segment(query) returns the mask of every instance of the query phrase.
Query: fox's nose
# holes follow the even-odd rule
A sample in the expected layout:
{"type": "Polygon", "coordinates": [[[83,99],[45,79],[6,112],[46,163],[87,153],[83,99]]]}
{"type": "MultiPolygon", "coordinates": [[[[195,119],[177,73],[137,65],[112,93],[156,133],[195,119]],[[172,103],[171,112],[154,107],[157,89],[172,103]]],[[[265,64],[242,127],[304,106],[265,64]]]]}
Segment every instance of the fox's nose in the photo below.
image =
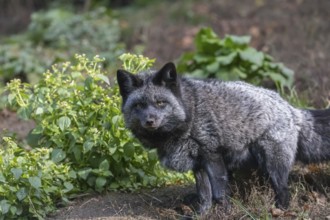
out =
{"type": "Polygon", "coordinates": [[[146,126],[151,127],[153,127],[155,123],[155,120],[153,119],[147,119],[146,122],[146,126]]]}

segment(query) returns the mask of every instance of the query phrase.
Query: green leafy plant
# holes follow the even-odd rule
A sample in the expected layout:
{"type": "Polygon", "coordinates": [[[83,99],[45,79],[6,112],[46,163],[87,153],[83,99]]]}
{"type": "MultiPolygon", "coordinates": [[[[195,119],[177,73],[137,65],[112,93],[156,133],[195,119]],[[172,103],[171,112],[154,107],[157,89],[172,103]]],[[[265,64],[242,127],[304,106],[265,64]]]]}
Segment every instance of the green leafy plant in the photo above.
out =
{"type": "Polygon", "coordinates": [[[55,210],[55,203],[60,200],[65,203],[67,199],[68,194],[74,192],[75,177],[75,173],[71,171],[69,166],[64,164],[56,164],[49,158],[51,149],[43,148],[38,148],[31,151],[27,151],[20,147],[9,137],[4,137],[3,142],[0,147],[0,219],[29,219],[34,218],[43,219],[47,213],[55,210]]]}
{"type": "Polygon", "coordinates": [[[3,40],[2,44],[0,44],[0,81],[0,85],[14,78],[20,78],[26,81],[34,83],[37,82],[42,73],[46,71],[52,64],[67,61],[73,61],[75,53],[83,53],[90,58],[96,54],[107,59],[101,64],[105,67],[109,67],[109,63],[114,63],[119,55],[123,52],[124,46],[120,41],[120,37],[121,31],[117,20],[113,18],[104,8],[99,8],[86,13],[79,14],[63,9],[54,9],[44,12],[42,11],[34,13],[31,18],[31,22],[26,32],[20,35],[14,36],[3,40]]]}
{"type": "MultiPolygon", "coordinates": [[[[73,12],[61,9],[55,9],[44,12],[40,12],[32,14],[32,20],[27,33],[31,42],[35,45],[57,49],[67,53],[67,57],[73,58],[75,53],[82,53],[90,57],[97,54],[105,58],[103,64],[113,63],[123,51],[123,47],[124,45],[119,42],[120,34],[120,28],[117,20],[111,17],[107,10],[101,7],[89,12],[81,14],[77,14],[73,12]]],[[[65,56],[61,58],[67,61],[68,60],[65,56]]]]}
{"type": "MultiPolygon", "coordinates": [[[[69,163],[76,172],[81,188],[92,188],[100,192],[106,189],[121,189],[132,190],[149,186],[158,186],[169,182],[182,181],[185,177],[176,173],[168,174],[160,167],[156,153],[152,151],[146,152],[125,127],[121,113],[121,100],[117,86],[110,83],[109,79],[102,73],[101,66],[104,59],[95,56],[92,61],[83,55],[76,55],[77,60],[75,64],[67,63],[53,66],[51,71],[47,71],[37,85],[23,84],[18,80],[14,80],[6,86],[9,92],[8,101],[12,106],[16,106],[21,117],[35,120],[36,126],[28,137],[28,143],[33,147],[42,146],[52,148],[51,159],[57,163],[69,163]]],[[[141,65],[135,70],[140,70],[147,65],[141,65]]],[[[141,57],[141,63],[148,59],[141,57]]]]}
{"type": "Polygon", "coordinates": [[[155,59],[150,59],[141,55],[132,54],[128,53],[125,53],[118,57],[122,62],[122,67],[126,70],[132,73],[136,73],[140,71],[148,69],[152,67],[155,61],[155,59]]]}
{"type": "Polygon", "coordinates": [[[272,57],[249,46],[250,38],[249,36],[227,36],[221,40],[210,28],[204,28],[200,30],[195,39],[195,43],[196,51],[186,53],[181,56],[178,67],[179,71],[188,73],[192,76],[196,77],[211,78],[217,78],[223,80],[244,80],[255,84],[259,84],[265,80],[270,79],[278,86],[282,88],[287,87],[291,87],[293,83],[293,71],[284,66],[283,64],[274,62],[272,57]]]}

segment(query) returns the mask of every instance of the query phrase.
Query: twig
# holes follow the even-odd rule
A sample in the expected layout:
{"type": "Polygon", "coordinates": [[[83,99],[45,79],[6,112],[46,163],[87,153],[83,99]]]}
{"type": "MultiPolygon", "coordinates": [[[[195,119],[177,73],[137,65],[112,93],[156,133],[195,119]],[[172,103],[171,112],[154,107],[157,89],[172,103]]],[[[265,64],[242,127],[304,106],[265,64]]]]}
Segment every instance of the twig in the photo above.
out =
{"type": "Polygon", "coordinates": [[[145,195],[161,203],[162,203],[164,202],[159,199],[147,193],[142,193],[145,195]]]}

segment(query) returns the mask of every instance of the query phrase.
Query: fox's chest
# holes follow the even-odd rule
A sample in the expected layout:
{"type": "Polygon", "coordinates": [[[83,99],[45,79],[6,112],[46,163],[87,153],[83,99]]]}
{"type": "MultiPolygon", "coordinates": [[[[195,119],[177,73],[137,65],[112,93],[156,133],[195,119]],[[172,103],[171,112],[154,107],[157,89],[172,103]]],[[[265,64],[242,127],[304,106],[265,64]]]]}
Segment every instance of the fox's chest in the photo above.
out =
{"type": "Polygon", "coordinates": [[[161,164],[166,167],[173,170],[180,172],[185,172],[194,169],[198,163],[197,156],[198,158],[198,148],[197,144],[193,142],[194,141],[188,139],[188,140],[171,141],[165,144],[162,148],[158,148],[158,153],[161,164]]]}

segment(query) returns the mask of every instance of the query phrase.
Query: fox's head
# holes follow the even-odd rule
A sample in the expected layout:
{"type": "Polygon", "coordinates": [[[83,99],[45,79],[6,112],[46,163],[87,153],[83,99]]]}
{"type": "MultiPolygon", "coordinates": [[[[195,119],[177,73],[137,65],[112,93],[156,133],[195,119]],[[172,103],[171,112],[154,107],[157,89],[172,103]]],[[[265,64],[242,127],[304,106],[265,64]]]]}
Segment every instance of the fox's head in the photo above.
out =
{"type": "Polygon", "coordinates": [[[126,125],[130,129],[136,134],[137,133],[170,132],[175,130],[180,124],[186,120],[186,113],[181,98],[180,78],[177,74],[175,66],[173,63],[166,63],[159,71],[151,72],[145,72],[135,75],[123,70],[117,70],[117,78],[121,95],[123,100],[122,109],[126,125]]]}

